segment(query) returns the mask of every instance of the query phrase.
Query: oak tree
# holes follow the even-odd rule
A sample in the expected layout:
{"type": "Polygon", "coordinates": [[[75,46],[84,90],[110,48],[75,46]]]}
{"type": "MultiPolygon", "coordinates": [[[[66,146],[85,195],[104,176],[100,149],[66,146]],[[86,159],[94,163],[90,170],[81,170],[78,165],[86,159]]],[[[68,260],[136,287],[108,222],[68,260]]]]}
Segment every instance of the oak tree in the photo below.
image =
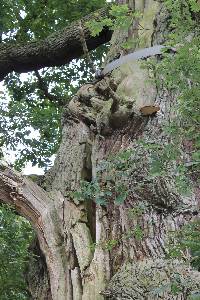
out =
{"type": "Polygon", "coordinates": [[[11,98],[9,105],[2,100],[1,116],[1,144],[15,149],[20,142],[23,146],[14,168],[19,169],[28,160],[41,166],[48,166],[50,156],[56,153],[54,165],[46,171],[44,176],[33,181],[5,164],[0,167],[0,201],[14,207],[17,213],[27,218],[35,229],[37,240],[32,247],[38,257],[30,263],[27,278],[30,293],[33,299],[71,300],[88,299],[193,299],[198,296],[200,277],[199,272],[190,266],[188,251],[182,250],[181,260],[169,255],[169,246],[172,233],[192,221],[199,220],[199,147],[200,143],[199,126],[199,2],[194,0],[169,0],[165,1],[119,0],[109,5],[102,1],[79,1],[28,1],[3,2],[1,11],[0,78],[4,83],[11,98]],[[94,79],[94,70],[99,64],[103,66],[134,51],[156,45],[167,45],[161,54],[148,57],[142,60],[132,60],[102,77],[94,79]],[[39,138],[29,138],[30,128],[37,130],[39,138]],[[22,81],[21,73],[32,72],[22,81]]]}

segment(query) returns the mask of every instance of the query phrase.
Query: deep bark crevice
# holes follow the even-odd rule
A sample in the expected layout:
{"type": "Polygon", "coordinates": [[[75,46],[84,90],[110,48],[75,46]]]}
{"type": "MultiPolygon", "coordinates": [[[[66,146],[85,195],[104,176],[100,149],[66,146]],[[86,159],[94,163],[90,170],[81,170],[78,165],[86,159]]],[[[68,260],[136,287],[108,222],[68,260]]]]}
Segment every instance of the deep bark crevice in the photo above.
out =
{"type": "MultiPolygon", "coordinates": [[[[85,157],[81,174],[82,181],[83,180],[91,183],[93,178],[92,173],[92,157],[91,159],[92,151],[92,143],[93,142],[89,141],[85,143],[85,157]]],[[[93,243],[97,242],[96,241],[96,206],[95,202],[91,200],[91,201],[86,200],[85,202],[85,206],[87,213],[87,225],[90,231],[93,243]]]]}
{"type": "Polygon", "coordinates": [[[96,241],[96,204],[95,202],[91,200],[92,201],[87,201],[86,203],[87,217],[88,221],[87,223],[88,227],[90,230],[91,235],[93,243],[97,242],[96,241]]]}
{"type": "Polygon", "coordinates": [[[35,299],[39,298],[43,300],[52,300],[52,297],[50,287],[50,280],[49,276],[45,257],[40,248],[38,239],[36,237],[32,242],[29,248],[30,255],[30,259],[27,268],[25,272],[25,278],[29,287],[29,292],[30,292],[33,299],[35,299]]]}

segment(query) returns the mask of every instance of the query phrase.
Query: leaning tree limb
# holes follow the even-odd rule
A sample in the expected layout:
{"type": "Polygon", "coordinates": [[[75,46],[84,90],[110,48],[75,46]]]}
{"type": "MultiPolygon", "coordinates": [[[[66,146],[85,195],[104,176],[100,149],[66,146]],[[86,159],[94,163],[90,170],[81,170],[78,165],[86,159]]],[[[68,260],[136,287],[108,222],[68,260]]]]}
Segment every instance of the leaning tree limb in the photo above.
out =
{"type": "Polygon", "coordinates": [[[64,300],[66,296],[69,292],[69,275],[68,266],[63,263],[62,255],[66,250],[63,239],[61,238],[62,234],[62,230],[60,225],[60,221],[58,213],[54,205],[54,198],[55,198],[62,203],[63,199],[60,193],[56,194],[49,194],[33,182],[11,169],[11,168],[0,165],[0,203],[2,202],[13,206],[18,213],[28,219],[35,229],[39,240],[41,249],[45,256],[49,274],[52,298],[58,300],[64,300]]]}
{"type": "MultiPolygon", "coordinates": [[[[36,70],[45,67],[49,67],[60,66],[69,63],[72,59],[79,58],[84,53],[81,41],[80,25],[80,21],[71,23],[71,25],[53,34],[42,40],[30,42],[26,44],[0,44],[0,81],[11,72],[14,71],[21,73],[36,70]]],[[[97,48],[98,46],[107,42],[111,39],[112,32],[108,28],[104,28],[98,36],[92,37],[90,31],[86,26],[86,22],[94,18],[98,20],[108,15],[108,7],[106,7],[86,16],[82,18],[81,22],[86,43],[89,51],[97,48]]]]}

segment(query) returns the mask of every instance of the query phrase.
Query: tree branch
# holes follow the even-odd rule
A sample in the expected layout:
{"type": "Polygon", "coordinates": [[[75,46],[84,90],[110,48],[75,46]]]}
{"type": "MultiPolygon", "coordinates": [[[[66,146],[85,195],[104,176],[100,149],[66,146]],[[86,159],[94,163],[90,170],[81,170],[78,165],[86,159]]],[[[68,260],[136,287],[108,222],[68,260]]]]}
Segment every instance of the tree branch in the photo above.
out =
{"type": "Polygon", "coordinates": [[[54,205],[54,197],[58,201],[64,201],[60,193],[55,193],[50,195],[36,184],[8,167],[0,165],[0,202],[2,202],[14,206],[17,212],[28,219],[32,224],[36,230],[41,249],[45,256],[49,273],[52,298],[62,300],[66,299],[64,295],[68,295],[68,283],[69,273],[67,265],[63,265],[63,255],[66,256],[62,237],[62,231],[61,224],[58,213],[54,205]]]}
{"type": "Polygon", "coordinates": [[[64,99],[59,98],[59,96],[54,96],[53,94],[49,93],[48,87],[46,82],[45,81],[41,76],[38,70],[35,71],[35,76],[37,77],[38,81],[38,88],[43,92],[44,96],[52,102],[54,103],[58,103],[61,106],[65,105],[64,104],[64,99]]]}
{"type": "MultiPolygon", "coordinates": [[[[0,82],[8,74],[13,71],[21,73],[41,69],[39,68],[47,67],[60,66],[69,63],[73,59],[78,58],[84,54],[81,42],[80,21],[71,23],[71,25],[47,37],[46,39],[28,43],[23,45],[15,44],[0,44],[0,82]]],[[[112,33],[108,28],[104,28],[102,32],[98,36],[92,37],[89,30],[86,26],[86,22],[94,18],[98,20],[108,15],[108,7],[101,9],[94,13],[84,17],[81,21],[84,35],[87,45],[89,51],[95,49],[100,45],[109,41],[111,37],[112,33]]]]}

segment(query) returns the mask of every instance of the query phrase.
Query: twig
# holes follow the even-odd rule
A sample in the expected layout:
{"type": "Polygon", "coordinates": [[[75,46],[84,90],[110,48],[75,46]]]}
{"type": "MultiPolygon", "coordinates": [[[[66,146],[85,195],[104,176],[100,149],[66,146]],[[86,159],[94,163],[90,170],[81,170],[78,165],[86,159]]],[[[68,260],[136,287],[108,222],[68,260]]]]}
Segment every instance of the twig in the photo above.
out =
{"type": "Polygon", "coordinates": [[[93,72],[96,73],[96,69],[89,53],[89,52],[86,41],[84,31],[83,29],[81,20],[80,19],[79,23],[80,39],[82,46],[84,54],[91,67],[93,72]]]}
{"type": "Polygon", "coordinates": [[[62,99],[58,98],[58,97],[53,95],[50,93],[49,93],[47,84],[46,83],[42,77],[41,76],[38,70],[35,70],[35,74],[38,80],[38,85],[39,89],[43,91],[45,97],[51,101],[52,102],[56,103],[56,101],[59,105],[63,105],[64,103],[62,99]]]}

